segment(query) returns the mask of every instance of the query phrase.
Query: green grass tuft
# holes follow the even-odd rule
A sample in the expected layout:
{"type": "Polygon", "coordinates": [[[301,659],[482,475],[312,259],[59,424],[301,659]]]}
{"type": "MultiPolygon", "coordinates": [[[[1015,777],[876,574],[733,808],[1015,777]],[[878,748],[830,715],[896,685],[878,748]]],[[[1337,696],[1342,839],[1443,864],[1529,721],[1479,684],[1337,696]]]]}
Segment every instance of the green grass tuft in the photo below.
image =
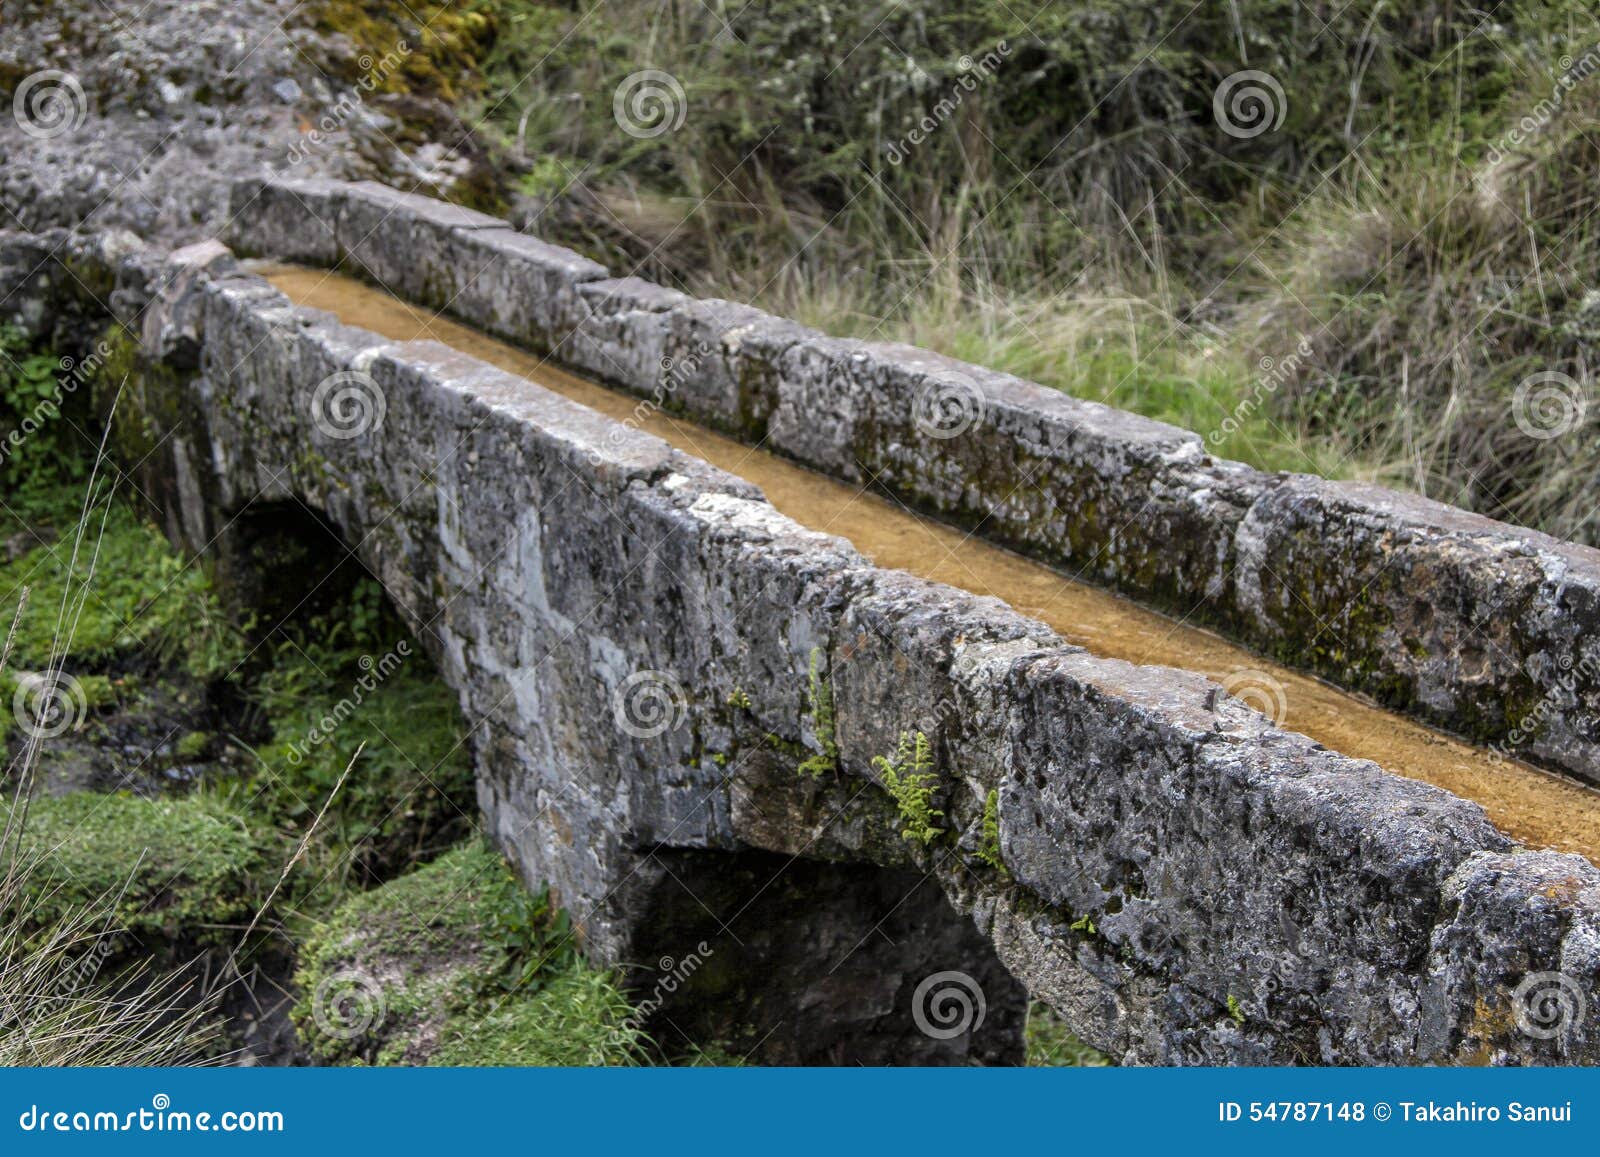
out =
{"type": "Polygon", "coordinates": [[[274,856],[282,850],[221,802],[203,795],[154,800],[128,796],[76,793],[60,798],[40,797],[30,805],[23,849],[34,865],[28,880],[32,920],[41,927],[70,923],[80,912],[106,910],[112,931],[128,933],[146,947],[216,945],[234,942],[265,896],[264,878],[275,868],[274,856]]]}
{"type": "Polygon", "coordinates": [[[631,1063],[638,1060],[645,1040],[627,1020],[633,1011],[608,974],[590,970],[580,960],[570,922],[545,893],[528,893],[497,852],[473,840],[427,866],[344,902],[303,943],[297,980],[303,994],[292,1015],[310,1054],[321,1063],[355,1062],[480,1064],[631,1063]],[[356,1033],[332,1011],[341,990],[358,995],[365,1014],[356,1033]]]}

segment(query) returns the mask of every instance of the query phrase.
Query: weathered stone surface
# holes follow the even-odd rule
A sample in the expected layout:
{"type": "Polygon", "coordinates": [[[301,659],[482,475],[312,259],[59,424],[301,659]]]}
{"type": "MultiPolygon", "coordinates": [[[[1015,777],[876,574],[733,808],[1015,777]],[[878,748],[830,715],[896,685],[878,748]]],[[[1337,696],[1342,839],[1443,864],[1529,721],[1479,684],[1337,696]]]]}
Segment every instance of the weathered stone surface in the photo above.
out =
{"type": "MultiPolygon", "coordinates": [[[[183,510],[167,519],[173,534],[199,549],[242,509],[288,500],[321,512],[380,579],[427,645],[473,722],[480,797],[490,830],[530,881],[551,883],[599,960],[636,962],[684,952],[687,931],[721,945],[728,972],[684,1011],[699,1018],[730,992],[748,995],[766,1023],[804,1025],[812,1045],[774,1043],[772,1056],[848,1059],[852,1032],[865,1059],[1004,1059],[1013,1056],[1017,982],[1054,1005],[1088,1040],[1128,1060],[1164,1063],[1600,1058],[1590,1034],[1568,1031],[1555,1047],[1505,1019],[1528,975],[1556,971],[1588,1003],[1600,977],[1600,872],[1577,858],[1516,853],[1474,805],[1285,734],[1196,676],[1096,659],[1000,604],[869,565],[846,544],[789,523],[747,485],[644,435],[433,342],[392,344],[291,303],[209,249],[162,264],[126,255],[101,278],[157,294],[140,330],[160,336],[149,355],[195,352],[149,373],[182,400],[144,412],[163,448],[142,469],[183,510]],[[988,993],[999,1037],[933,1046],[904,1004],[924,975],[962,970],[988,993]],[[927,845],[908,840],[874,759],[917,730],[933,745],[939,832],[927,845]],[[316,420],[316,390],[331,374],[364,373],[386,401],[384,421],[353,437],[337,437],[316,420]],[[892,881],[928,881],[894,952],[875,942],[865,969],[843,948],[851,929],[868,936],[892,881]],[[783,899],[802,876],[838,902],[838,921],[783,899]],[[840,869],[773,876],[768,904],[762,866],[795,858],[840,869]],[[807,688],[813,663],[835,702],[827,714],[807,688]],[[661,716],[630,699],[643,686],[663,689],[661,716]],[[983,823],[992,792],[999,847],[987,849],[983,823]],[[805,757],[837,758],[815,778],[797,771],[805,757]],[[763,933],[744,939],[740,914],[757,911],[763,933]],[[165,485],[182,458],[191,481],[165,485]]],[[[102,307],[60,278],[30,276],[7,309],[25,312],[33,290],[89,318],[102,307]]],[[[22,268],[36,241],[0,239],[0,271],[22,268]]],[[[680,317],[681,301],[651,316],[680,317]]]]}
{"type": "MultiPolygon", "coordinates": [[[[1198,435],[909,347],[836,340],[743,306],[693,300],[632,278],[605,282],[605,270],[563,251],[496,249],[491,260],[471,252],[503,234],[475,218],[459,228],[437,210],[361,184],[330,194],[347,205],[336,229],[344,253],[358,240],[391,256],[357,261],[383,284],[700,420],[760,443],[836,477],[886,487],[906,501],[1037,557],[1229,631],[1262,650],[1473,739],[1600,782],[1600,553],[1379,488],[1262,472],[1210,457],[1198,435]],[[352,222],[388,222],[370,241],[356,236],[352,222]]],[[[237,231],[258,252],[326,262],[327,233],[270,212],[239,214],[237,231]]]]}
{"type": "Polygon", "coordinates": [[[43,232],[55,227],[131,231],[148,241],[174,247],[215,237],[229,222],[230,185],[269,172],[281,178],[372,178],[443,197],[480,195],[500,183],[473,125],[462,122],[453,106],[407,73],[408,59],[420,46],[421,24],[406,39],[383,35],[363,48],[376,26],[350,36],[344,20],[281,0],[190,0],[109,6],[102,0],[12,0],[0,25],[0,66],[11,111],[0,122],[0,217],[8,226],[43,232]]]}
{"type": "Polygon", "coordinates": [[[1294,477],[1257,503],[1239,530],[1234,596],[1245,632],[1278,654],[1299,645],[1299,661],[1346,685],[1361,686],[1383,700],[1447,723],[1500,751],[1533,758],[1600,783],[1600,551],[1514,528],[1435,502],[1374,487],[1294,477]]]}
{"type": "MultiPolygon", "coordinates": [[[[342,257],[337,238],[338,216],[342,191],[349,186],[342,182],[316,178],[296,179],[276,178],[239,181],[230,190],[227,236],[235,240],[246,233],[266,239],[300,236],[304,239],[293,253],[295,259],[326,266],[334,266],[342,257]]],[[[252,247],[235,241],[235,248],[246,256],[255,252],[252,247]]]]}
{"type": "Polygon", "coordinates": [[[561,349],[591,310],[578,296],[578,286],[608,277],[605,268],[576,254],[515,231],[498,219],[425,197],[402,193],[374,183],[276,179],[240,181],[234,188],[228,238],[241,253],[345,267],[402,295],[459,314],[491,333],[542,352],[561,349]],[[531,300],[540,303],[535,311],[525,307],[531,300]]]}

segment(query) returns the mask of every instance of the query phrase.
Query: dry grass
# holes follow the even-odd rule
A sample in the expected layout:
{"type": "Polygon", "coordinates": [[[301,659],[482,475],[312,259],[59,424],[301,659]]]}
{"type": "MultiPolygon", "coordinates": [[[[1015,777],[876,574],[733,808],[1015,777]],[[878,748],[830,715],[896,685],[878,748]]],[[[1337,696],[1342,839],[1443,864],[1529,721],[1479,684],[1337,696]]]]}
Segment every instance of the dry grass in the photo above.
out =
{"type": "MultiPolygon", "coordinates": [[[[27,841],[28,820],[42,744],[41,730],[25,728],[26,738],[7,771],[12,794],[0,832],[0,1066],[156,1065],[194,1063],[216,1052],[217,1034],[211,1015],[212,1000],[180,972],[156,976],[147,961],[128,967],[117,960],[126,940],[113,918],[119,896],[111,892],[62,916],[54,904],[41,850],[27,841]]],[[[101,528],[95,500],[101,457],[90,477],[73,542],[73,556],[89,559],[84,581],[67,587],[57,612],[55,638],[44,677],[57,681],[92,581],[101,528]]],[[[23,591],[0,657],[0,678],[6,673],[29,593],[23,591]]]]}

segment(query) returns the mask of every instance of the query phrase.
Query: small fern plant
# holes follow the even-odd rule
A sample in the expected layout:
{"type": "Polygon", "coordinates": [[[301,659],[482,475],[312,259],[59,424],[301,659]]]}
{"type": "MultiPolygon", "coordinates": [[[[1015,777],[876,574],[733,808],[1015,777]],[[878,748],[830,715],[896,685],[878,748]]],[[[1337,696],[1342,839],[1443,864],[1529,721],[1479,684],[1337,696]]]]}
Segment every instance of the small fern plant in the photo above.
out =
{"type": "Polygon", "coordinates": [[[998,790],[991,788],[987,794],[982,818],[981,838],[977,854],[979,860],[1003,875],[1009,875],[1001,854],[998,815],[998,790]]]}
{"type": "Polygon", "coordinates": [[[938,776],[935,770],[931,744],[926,735],[920,731],[913,733],[901,733],[894,756],[875,756],[872,762],[884,787],[893,799],[906,826],[901,832],[902,838],[927,845],[944,832],[934,821],[946,813],[932,806],[938,787],[938,776]]]}
{"type": "Polygon", "coordinates": [[[831,683],[821,676],[821,649],[815,647],[810,651],[808,673],[808,698],[816,735],[823,752],[807,757],[798,767],[798,772],[819,780],[826,772],[837,772],[839,755],[836,739],[834,704],[831,683]]]}

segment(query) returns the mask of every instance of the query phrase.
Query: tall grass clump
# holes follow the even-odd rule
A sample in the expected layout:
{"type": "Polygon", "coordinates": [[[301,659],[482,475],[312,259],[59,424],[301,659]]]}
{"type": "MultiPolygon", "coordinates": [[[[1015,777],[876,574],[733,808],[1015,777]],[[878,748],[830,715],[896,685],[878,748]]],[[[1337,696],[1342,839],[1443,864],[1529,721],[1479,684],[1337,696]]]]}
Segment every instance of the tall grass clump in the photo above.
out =
{"type": "Polygon", "coordinates": [[[1586,450],[1535,443],[1492,421],[1535,365],[1586,382],[1582,351],[1589,330],[1586,124],[1593,121],[1593,93],[1578,87],[1532,145],[1489,167],[1486,153],[1549,93],[1563,58],[1580,59],[1597,44],[1595,12],[1574,0],[1515,0],[1485,11],[1443,2],[1252,0],[1197,7],[1184,1],[922,0],[845,5],[786,0],[734,9],[661,0],[491,0],[396,9],[321,0],[309,18],[374,50],[406,34],[418,48],[413,90],[450,95],[500,163],[489,206],[611,264],[695,292],[744,300],[840,334],[911,341],[1209,434],[1212,451],[1263,467],[1384,480],[1580,538],[1586,450]],[[1269,74],[1281,88],[1270,132],[1234,136],[1220,125],[1212,103],[1225,79],[1245,71],[1269,74]],[[628,81],[646,71],[670,76],[665,102],[626,132],[628,81]],[[1262,365],[1281,363],[1305,339],[1313,349],[1261,390],[1262,365]]]}
{"type": "MultiPolygon", "coordinates": [[[[58,878],[47,868],[51,849],[30,838],[29,825],[35,769],[41,748],[37,732],[30,731],[8,768],[10,797],[0,829],[0,1064],[36,1066],[79,1065],[158,1065],[196,1062],[214,1053],[218,1038],[207,995],[179,973],[153,974],[151,961],[111,970],[116,978],[101,975],[102,964],[123,950],[127,931],[118,923],[119,907],[138,869],[130,865],[128,879],[83,896],[84,880],[58,878]]],[[[23,592],[0,656],[0,680],[11,659],[27,592],[23,592]]],[[[86,527],[79,525],[78,543],[81,548],[86,527]]],[[[60,674],[55,651],[51,670],[60,674]]],[[[72,605],[69,597],[59,627],[72,605]]]]}

